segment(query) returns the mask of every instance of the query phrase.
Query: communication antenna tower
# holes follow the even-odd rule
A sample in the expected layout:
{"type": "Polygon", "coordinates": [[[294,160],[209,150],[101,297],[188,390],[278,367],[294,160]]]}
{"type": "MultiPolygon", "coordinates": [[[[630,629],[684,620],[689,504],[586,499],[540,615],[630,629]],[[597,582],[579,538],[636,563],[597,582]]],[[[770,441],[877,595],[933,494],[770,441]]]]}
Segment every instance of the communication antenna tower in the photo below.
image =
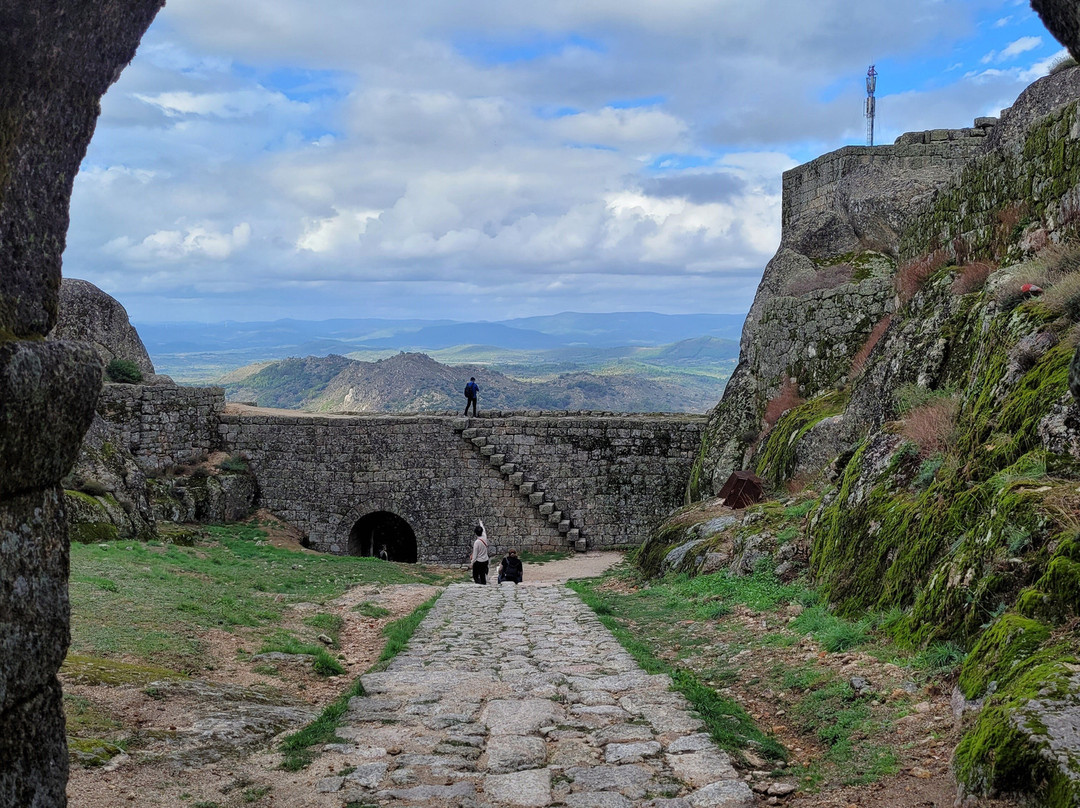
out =
{"type": "Polygon", "coordinates": [[[867,145],[874,146],[874,127],[876,112],[876,104],[875,95],[877,75],[875,65],[871,65],[867,71],[866,80],[867,95],[865,112],[867,145]]]}

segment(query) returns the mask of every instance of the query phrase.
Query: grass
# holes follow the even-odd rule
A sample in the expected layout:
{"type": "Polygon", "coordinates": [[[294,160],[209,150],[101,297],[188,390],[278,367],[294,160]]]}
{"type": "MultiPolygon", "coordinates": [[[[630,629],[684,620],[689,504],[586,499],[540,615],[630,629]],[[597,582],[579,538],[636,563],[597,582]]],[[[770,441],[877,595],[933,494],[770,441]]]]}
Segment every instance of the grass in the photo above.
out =
{"type": "Polygon", "coordinates": [[[601,621],[646,672],[654,674],[664,673],[671,676],[674,689],[683,694],[699,713],[714,741],[722,748],[740,758],[743,749],[752,747],[770,759],[785,759],[785,751],[778,742],[759,729],[743,708],[734,701],[720,695],[695,672],[674,666],[657,656],[652,643],[636,632],[630,630],[618,619],[613,616],[611,606],[595,590],[595,582],[591,580],[579,580],[568,583],[596,613],[601,621]]]}
{"type": "Polygon", "coordinates": [[[359,583],[442,583],[444,576],[418,567],[386,564],[375,559],[304,554],[262,543],[264,531],[244,524],[206,527],[209,538],[190,547],[152,543],[113,543],[108,546],[72,544],[71,553],[72,653],[133,657],[184,672],[201,671],[205,659],[202,636],[210,629],[267,631],[275,629],[285,611],[297,602],[327,603],[359,583]]]}
{"type": "Polygon", "coordinates": [[[390,610],[369,601],[365,601],[353,607],[352,610],[366,617],[377,619],[387,616],[391,614],[390,610]]]}
{"type": "Polygon", "coordinates": [[[520,550],[519,557],[523,563],[541,564],[543,563],[571,558],[574,554],[566,551],[533,552],[525,550],[520,550]]]}
{"type": "MultiPolygon", "coordinates": [[[[296,771],[308,767],[314,758],[312,748],[318,745],[344,740],[336,737],[336,732],[352,698],[365,695],[361,680],[357,679],[347,691],[325,708],[317,719],[299,731],[288,736],[279,747],[285,756],[280,768],[289,771],[296,771]]],[[[382,631],[388,640],[382,654],[369,671],[383,671],[392,659],[405,645],[416,628],[434,605],[439,596],[435,596],[422,604],[408,616],[388,624],[382,631]]]]}
{"type": "Polygon", "coordinates": [[[324,646],[306,643],[285,631],[279,631],[264,640],[260,653],[282,652],[287,654],[306,655],[313,657],[313,668],[317,674],[328,676],[344,674],[345,669],[327,650],[324,646]]]}

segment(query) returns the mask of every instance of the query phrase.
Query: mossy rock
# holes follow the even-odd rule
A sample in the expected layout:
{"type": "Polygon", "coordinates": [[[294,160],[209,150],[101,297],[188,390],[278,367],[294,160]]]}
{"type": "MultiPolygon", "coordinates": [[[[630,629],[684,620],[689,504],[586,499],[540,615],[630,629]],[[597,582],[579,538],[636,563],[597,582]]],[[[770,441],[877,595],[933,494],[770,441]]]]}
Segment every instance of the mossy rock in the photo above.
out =
{"type": "Polygon", "coordinates": [[[101,657],[87,655],[69,654],[65,659],[59,671],[66,681],[78,684],[118,686],[124,685],[145,686],[152,681],[187,678],[183,673],[155,666],[127,663],[101,657]]]}
{"type": "Polygon", "coordinates": [[[113,523],[98,521],[91,522],[78,522],[69,527],[69,536],[71,541],[84,544],[106,543],[118,540],[119,536],[119,530],[113,523]]]}
{"type": "Polygon", "coordinates": [[[1019,665],[1029,658],[1050,637],[1051,629],[1043,623],[1012,613],[1004,615],[982,636],[968,655],[961,670],[958,686],[967,699],[975,699],[984,696],[992,687],[997,688],[1006,684],[1016,675],[1019,665]]]}
{"type": "Polygon", "coordinates": [[[104,766],[113,758],[125,752],[120,746],[105,740],[94,738],[74,738],[68,737],[68,749],[71,762],[82,767],[90,768],[104,766]]]}

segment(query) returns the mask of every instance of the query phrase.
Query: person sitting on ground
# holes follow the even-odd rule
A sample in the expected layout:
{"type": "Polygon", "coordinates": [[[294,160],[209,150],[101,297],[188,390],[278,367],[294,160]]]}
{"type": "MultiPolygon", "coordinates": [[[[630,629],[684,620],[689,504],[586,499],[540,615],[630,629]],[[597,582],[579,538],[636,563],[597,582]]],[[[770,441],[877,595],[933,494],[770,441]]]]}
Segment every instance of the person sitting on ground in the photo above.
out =
{"type": "Polygon", "coordinates": [[[521,560],[517,555],[516,550],[510,549],[502,560],[498,574],[498,582],[510,581],[519,584],[523,581],[523,568],[521,560]]]}

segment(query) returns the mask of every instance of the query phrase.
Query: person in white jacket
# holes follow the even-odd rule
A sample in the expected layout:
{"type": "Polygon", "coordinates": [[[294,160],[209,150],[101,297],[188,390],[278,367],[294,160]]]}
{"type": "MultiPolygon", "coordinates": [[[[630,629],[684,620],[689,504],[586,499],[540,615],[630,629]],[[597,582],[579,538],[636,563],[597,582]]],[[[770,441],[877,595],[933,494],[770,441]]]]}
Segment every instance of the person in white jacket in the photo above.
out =
{"type": "Polygon", "coordinates": [[[471,559],[473,581],[478,584],[486,585],[489,566],[489,557],[487,535],[481,519],[475,530],[476,537],[473,544],[471,559]]]}

